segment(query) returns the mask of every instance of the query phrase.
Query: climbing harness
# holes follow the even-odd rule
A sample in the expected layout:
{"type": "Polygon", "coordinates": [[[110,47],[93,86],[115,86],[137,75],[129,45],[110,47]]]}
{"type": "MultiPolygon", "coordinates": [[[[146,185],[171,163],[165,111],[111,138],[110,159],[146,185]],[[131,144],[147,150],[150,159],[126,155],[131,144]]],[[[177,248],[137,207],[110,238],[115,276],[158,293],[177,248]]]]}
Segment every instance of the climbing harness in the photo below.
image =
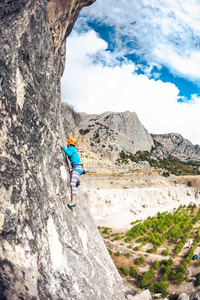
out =
{"type": "MultiPolygon", "coordinates": [[[[69,163],[67,156],[63,153],[63,152],[62,150],[63,158],[63,159],[68,169],[70,176],[72,175],[73,170],[70,170],[69,163]]],[[[76,187],[80,186],[80,180],[78,180],[76,184],[76,187]]]]}

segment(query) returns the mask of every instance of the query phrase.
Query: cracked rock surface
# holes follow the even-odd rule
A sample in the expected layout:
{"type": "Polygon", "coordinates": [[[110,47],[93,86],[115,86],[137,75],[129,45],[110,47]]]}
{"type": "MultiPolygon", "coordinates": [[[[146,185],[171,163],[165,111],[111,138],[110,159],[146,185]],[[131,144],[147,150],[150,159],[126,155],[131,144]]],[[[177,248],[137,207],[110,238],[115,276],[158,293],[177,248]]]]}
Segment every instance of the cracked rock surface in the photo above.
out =
{"type": "Polygon", "coordinates": [[[57,144],[58,140],[64,143],[64,132],[60,115],[60,80],[64,69],[65,59],[65,39],[70,32],[81,8],[94,2],[89,0],[63,1],[44,0],[40,2],[23,0],[2,0],[0,4],[0,72],[1,78],[0,101],[0,150],[1,156],[0,173],[1,177],[0,188],[0,299],[29,299],[33,300],[40,299],[110,299],[120,300],[124,298],[121,288],[121,279],[100,237],[83,197],[79,194],[76,207],[71,211],[66,205],[70,200],[69,173],[63,161],[63,157],[57,144]]]}

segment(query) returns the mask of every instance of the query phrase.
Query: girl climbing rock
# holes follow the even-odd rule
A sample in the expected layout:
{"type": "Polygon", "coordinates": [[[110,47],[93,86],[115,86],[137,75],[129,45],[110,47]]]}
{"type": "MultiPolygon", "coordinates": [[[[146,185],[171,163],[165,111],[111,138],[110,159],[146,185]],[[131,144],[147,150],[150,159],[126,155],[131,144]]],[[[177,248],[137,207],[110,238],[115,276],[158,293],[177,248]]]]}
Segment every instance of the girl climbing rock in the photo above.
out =
{"type": "Polygon", "coordinates": [[[67,205],[70,207],[74,207],[75,205],[76,198],[77,192],[77,182],[80,176],[83,172],[83,167],[81,163],[79,155],[75,147],[77,143],[77,141],[73,138],[72,138],[67,141],[68,143],[68,148],[65,148],[59,141],[58,144],[65,153],[69,159],[72,168],[71,173],[71,183],[72,197],[71,202],[67,205]]]}

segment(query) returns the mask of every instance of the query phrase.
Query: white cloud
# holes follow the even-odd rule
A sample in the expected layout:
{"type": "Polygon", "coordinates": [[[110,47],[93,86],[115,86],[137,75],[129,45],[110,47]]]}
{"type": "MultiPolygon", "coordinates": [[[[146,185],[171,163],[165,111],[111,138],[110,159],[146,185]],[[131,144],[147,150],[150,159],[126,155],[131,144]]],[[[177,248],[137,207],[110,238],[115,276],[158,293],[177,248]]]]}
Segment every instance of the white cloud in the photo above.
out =
{"type": "Polygon", "coordinates": [[[105,24],[115,27],[116,33],[113,37],[115,44],[115,51],[119,53],[123,49],[121,55],[126,52],[130,53],[131,51],[145,58],[149,63],[162,64],[170,68],[173,73],[196,81],[200,79],[200,73],[196,71],[199,67],[199,63],[195,68],[195,61],[198,61],[200,54],[200,4],[199,0],[176,0],[172,1],[158,0],[151,1],[149,0],[133,0],[129,1],[125,0],[107,0],[105,5],[105,0],[98,0],[91,6],[83,10],[82,15],[86,14],[88,19],[90,18],[95,21],[101,21],[105,24]],[[127,48],[126,42],[122,43],[121,37],[128,36],[128,43],[133,37],[137,42],[138,47],[132,47],[136,49],[127,48]],[[162,44],[165,55],[160,55],[159,50],[162,44]],[[174,58],[178,59],[179,63],[174,64],[174,58]],[[180,65],[186,65],[182,69],[180,65]]]}
{"type": "Polygon", "coordinates": [[[154,48],[154,53],[160,60],[161,61],[165,61],[167,56],[168,57],[168,61],[164,63],[172,69],[176,71],[176,73],[182,74],[183,76],[187,78],[187,77],[195,81],[196,79],[200,77],[200,51],[193,52],[187,51],[181,56],[173,49],[169,46],[163,45],[158,45],[157,48],[154,48]]]}
{"type": "MultiPolygon", "coordinates": [[[[161,81],[149,80],[147,76],[135,74],[135,64],[128,64],[120,66],[111,67],[105,66],[101,63],[95,64],[91,62],[91,54],[98,52],[104,56],[107,45],[102,39],[98,38],[93,30],[83,35],[73,35],[68,39],[67,48],[67,58],[66,69],[62,81],[62,100],[74,105],[75,109],[82,112],[93,113],[101,113],[107,111],[123,111],[127,110],[136,112],[139,118],[148,131],[152,133],[163,133],[176,132],[182,134],[184,138],[191,140],[195,144],[200,144],[200,120],[199,116],[200,108],[200,98],[194,95],[191,104],[177,102],[179,91],[176,86],[170,83],[164,83],[161,81]],[[92,49],[92,44],[96,47],[92,49]]],[[[106,57],[109,59],[109,52],[106,57]]]]}

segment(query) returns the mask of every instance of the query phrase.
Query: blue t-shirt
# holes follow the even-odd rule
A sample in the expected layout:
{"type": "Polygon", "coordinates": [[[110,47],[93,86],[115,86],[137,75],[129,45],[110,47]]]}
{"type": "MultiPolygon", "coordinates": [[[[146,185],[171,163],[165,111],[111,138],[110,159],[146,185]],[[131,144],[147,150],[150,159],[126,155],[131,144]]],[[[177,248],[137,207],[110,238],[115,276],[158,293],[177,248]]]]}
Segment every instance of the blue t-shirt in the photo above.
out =
{"type": "Polygon", "coordinates": [[[76,149],[73,145],[71,145],[67,148],[66,149],[63,145],[61,149],[66,153],[69,159],[72,166],[72,167],[77,165],[81,165],[81,163],[79,155],[76,149]]]}

